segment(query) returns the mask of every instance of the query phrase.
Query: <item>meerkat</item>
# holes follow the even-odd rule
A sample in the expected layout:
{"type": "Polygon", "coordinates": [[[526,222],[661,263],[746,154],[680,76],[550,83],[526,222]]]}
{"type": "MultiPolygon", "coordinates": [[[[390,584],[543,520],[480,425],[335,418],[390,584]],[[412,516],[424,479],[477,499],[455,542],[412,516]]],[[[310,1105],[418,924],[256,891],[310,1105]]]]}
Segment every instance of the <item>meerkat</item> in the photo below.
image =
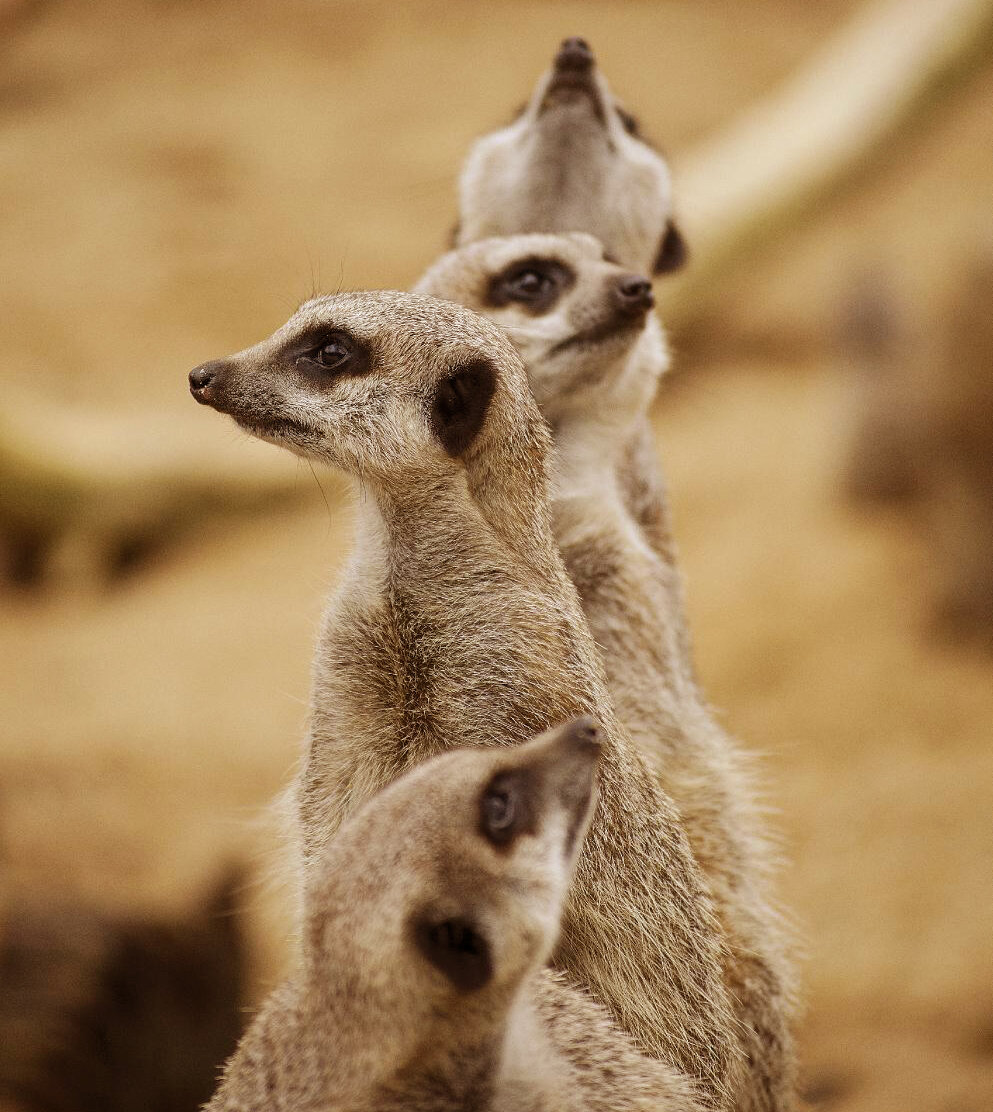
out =
{"type": "Polygon", "coordinates": [[[667,1110],[671,1112],[702,1112],[691,1086],[664,1064],[643,1056],[591,998],[545,967],[554,945],[567,891],[592,810],[599,745],[593,721],[579,718],[521,746],[496,750],[466,749],[439,755],[408,772],[348,817],[322,852],[307,881],[303,963],[299,975],[272,994],[232,1059],[208,1112],[307,1112],[311,1110],[437,1112],[473,1109],[482,1112],[667,1110]]]}
{"type": "Polygon", "coordinates": [[[682,610],[673,606],[679,572],[646,541],[628,507],[618,479],[618,464],[631,433],[647,411],[669,359],[663,334],[654,314],[651,282],[606,259],[600,242],[579,233],[566,236],[526,235],[485,240],[454,251],[431,266],[415,290],[456,301],[500,324],[524,359],[535,398],[552,431],[554,439],[552,517],[556,539],[601,653],[617,715],[653,766],[667,795],[676,803],[692,849],[707,878],[728,943],[725,974],[734,996],[749,1065],[737,1107],[787,1109],[793,1100],[793,1056],[789,1030],[793,981],[781,919],[767,896],[771,852],[763,837],[749,770],[739,746],[714,723],[685,664],[682,610]]]}
{"type": "Polygon", "coordinates": [[[709,896],[673,806],[613,713],[598,654],[552,535],[548,503],[549,434],[532,396],[521,359],[499,328],[455,304],[397,292],[345,293],[306,302],[274,336],[236,355],[195,368],[189,380],[195,399],[230,415],[247,431],[351,475],[358,491],[355,549],[326,613],[315,657],[310,728],[295,796],[306,875],[346,815],[412,766],[451,747],[517,744],[564,719],[591,713],[601,725],[600,801],[577,870],[555,956],[555,964],[592,992],[645,1052],[670,1064],[700,1084],[701,1100],[724,1107],[739,1064],[732,1009],[722,977],[722,941],[709,896]]]}
{"type": "MultiPolygon", "coordinates": [[[[460,247],[484,238],[530,233],[585,232],[596,237],[615,261],[639,274],[661,275],[683,267],[689,253],[674,216],[671,175],[666,159],[642,137],[637,119],[614,98],[588,44],[581,38],[564,39],[548,71],[540,78],[523,112],[510,124],[476,140],[465,159],[459,180],[459,215],[453,244],[460,247]]],[[[622,450],[615,453],[617,478],[625,503],[646,539],[670,569],[674,569],[675,553],[652,427],[647,412],[630,427],[622,450]]],[[[685,621],[678,624],[683,669],[692,676],[691,650],[685,621]]],[[[671,610],[682,613],[683,601],[680,577],[669,574],[671,610]]]]}
{"type": "Polygon", "coordinates": [[[456,247],[485,238],[529,232],[543,233],[584,231],[596,236],[614,257],[641,273],[664,273],[682,266],[688,254],[673,214],[671,176],[665,158],[642,138],[637,120],[614,98],[587,42],[575,37],[564,40],[548,71],[540,78],[526,106],[512,122],[476,140],[464,162],[459,183],[459,219],[453,238],[456,247]]]}

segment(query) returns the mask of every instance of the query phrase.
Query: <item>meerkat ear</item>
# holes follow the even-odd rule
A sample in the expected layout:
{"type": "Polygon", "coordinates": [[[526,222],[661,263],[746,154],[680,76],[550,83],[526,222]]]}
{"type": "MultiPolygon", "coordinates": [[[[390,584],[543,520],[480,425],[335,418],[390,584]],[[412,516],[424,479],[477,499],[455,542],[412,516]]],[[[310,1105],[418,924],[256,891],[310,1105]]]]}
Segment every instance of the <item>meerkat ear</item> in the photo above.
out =
{"type": "Polygon", "coordinates": [[[448,235],[448,245],[449,249],[456,249],[459,245],[459,238],[461,234],[461,220],[456,220],[448,235]]]}
{"type": "Polygon", "coordinates": [[[667,273],[681,268],[685,263],[688,257],[688,250],[684,238],[672,219],[667,219],[665,229],[653,267],[653,274],[667,273]]]}
{"type": "Polygon", "coordinates": [[[496,373],[492,364],[483,359],[456,368],[438,385],[432,405],[431,421],[433,430],[447,453],[456,458],[464,454],[481,430],[496,386],[496,373]]]}
{"type": "Polygon", "coordinates": [[[425,918],[414,923],[414,940],[422,955],[451,981],[455,988],[463,992],[477,991],[489,982],[493,974],[490,946],[486,939],[469,920],[461,917],[440,920],[425,918]]]}

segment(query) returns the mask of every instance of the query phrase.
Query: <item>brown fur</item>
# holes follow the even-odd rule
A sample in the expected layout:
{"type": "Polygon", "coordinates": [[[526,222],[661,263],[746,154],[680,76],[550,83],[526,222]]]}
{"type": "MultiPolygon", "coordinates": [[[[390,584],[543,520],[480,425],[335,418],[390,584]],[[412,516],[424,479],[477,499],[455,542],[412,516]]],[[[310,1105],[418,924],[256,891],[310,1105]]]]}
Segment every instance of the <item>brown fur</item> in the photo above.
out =
{"type": "Polygon", "coordinates": [[[553,517],[555,535],[603,657],[618,716],[655,767],[665,792],[677,803],[692,848],[709,881],[729,944],[726,978],[734,996],[750,1066],[738,1107],[787,1109],[793,1101],[794,1071],[790,1026],[792,980],[780,918],[770,904],[767,889],[771,853],[764,840],[748,766],[737,744],[716,725],[701,699],[690,668],[680,580],[670,537],[662,484],[639,431],[669,356],[647,302],[640,316],[619,315],[624,329],[578,345],[569,338],[589,334],[590,324],[617,317],[615,290],[631,280],[623,268],[604,260],[601,246],[589,236],[520,236],[481,241],[441,258],[425,275],[417,289],[463,303],[503,326],[525,360],[536,399],[553,429],[556,448],[553,517]],[[521,262],[539,276],[545,270],[563,286],[554,302],[501,304],[491,294],[503,275],[517,276],[521,262]],[[651,543],[643,529],[645,520],[652,524],[651,543]],[[641,504],[641,522],[630,503],[641,504]]]}
{"type": "Polygon", "coordinates": [[[701,1111],[691,1087],[662,1064],[640,1055],[595,1002],[567,981],[543,968],[552,950],[568,886],[591,812],[597,748],[588,720],[580,720],[512,750],[463,750],[433,758],[385,789],[344,822],[307,879],[303,971],[268,1000],[229,1065],[209,1112],[554,1112],[701,1111]],[[511,818],[495,829],[486,821],[486,801],[495,794],[512,800],[511,818]]]}
{"type": "Polygon", "coordinates": [[[715,1107],[724,1103],[736,1066],[730,1004],[721,977],[721,943],[710,902],[674,810],[613,713],[598,655],[552,536],[545,465],[549,436],[529,390],[523,364],[499,329],[459,306],[403,293],[348,293],[309,302],[268,341],[190,375],[196,397],[234,416],[244,428],[356,476],[359,496],[356,549],[328,609],[316,656],[311,727],[298,788],[301,836],[309,869],[347,814],[414,765],[451,747],[517,744],[562,719],[589,712],[603,725],[600,800],[568,903],[555,963],[591,990],[643,1049],[700,1081],[702,1098],[715,1107]],[[491,367],[493,392],[478,431],[460,456],[453,456],[440,441],[435,426],[439,396],[458,367],[491,367]],[[301,349],[344,334],[363,352],[361,373],[318,374],[301,349]]]}

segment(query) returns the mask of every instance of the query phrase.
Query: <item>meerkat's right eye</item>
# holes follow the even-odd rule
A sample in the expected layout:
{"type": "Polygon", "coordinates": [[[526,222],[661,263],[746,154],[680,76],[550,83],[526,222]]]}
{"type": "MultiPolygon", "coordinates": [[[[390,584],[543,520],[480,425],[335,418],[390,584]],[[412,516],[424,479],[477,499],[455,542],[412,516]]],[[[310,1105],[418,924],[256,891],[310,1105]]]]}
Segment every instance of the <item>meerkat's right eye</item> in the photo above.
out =
{"type": "Polygon", "coordinates": [[[327,369],[339,369],[347,363],[352,355],[352,348],[345,337],[337,336],[331,338],[314,352],[314,361],[327,369]]]}
{"type": "Polygon", "coordinates": [[[487,299],[492,306],[501,307],[515,302],[534,312],[545,312],[551,309],[557,301],[561,292],[569,287],[575,279],[573,272],[562,263],[554,259],[528,259],[519,261],[496,276],[490,283],[487,299]]]}
{"type": "Polygon", "coordinates": [[[501,833],[511,826],[514,816],[514,799],[507,790],[494,790],[487,793],[483,801],[484,818],[488,830],[493,833],[501,833]]]}
{"type": "Polygon", "coordinates": [[[515,770],[498,773],[483,790],[479,800],[480,830],[490,843],[499,848],[509,846],[520,834],[534,834],[538,825],[533,802],[534,787],[526,770],[515,770]]]}

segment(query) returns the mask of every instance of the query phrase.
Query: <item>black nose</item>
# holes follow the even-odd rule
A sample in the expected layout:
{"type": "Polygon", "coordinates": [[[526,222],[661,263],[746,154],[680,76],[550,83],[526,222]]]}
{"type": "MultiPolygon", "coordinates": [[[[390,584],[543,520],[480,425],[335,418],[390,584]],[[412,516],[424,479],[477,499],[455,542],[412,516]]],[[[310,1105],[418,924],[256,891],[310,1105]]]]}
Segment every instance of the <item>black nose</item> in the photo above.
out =
{"type": "Polygon", "coordinates": [[[209,397],[209,388],[216,384],[222,364],[220,361],[211,361],[197,367],[189,373],[189,382],[191,394],[199,402],[207,403],[209,397]]]}
{"type": "Polygon", "coordinates": [[[587,71],[592,68],[594,61],[593,53],[589,45],[584,39],[577,37],[571,37],[563,41],[554,60],[554,67],[560,71],[569,70],[581,72],[587,71]]]}
{"type": "Polygon", "coordinates": [[[627,274],[618,278],[613,290],[615,303],[621,311],[633,314],[646,311],[652,308],[654,304],[654,297],[651,282],[641,275],[627,274]]]}

